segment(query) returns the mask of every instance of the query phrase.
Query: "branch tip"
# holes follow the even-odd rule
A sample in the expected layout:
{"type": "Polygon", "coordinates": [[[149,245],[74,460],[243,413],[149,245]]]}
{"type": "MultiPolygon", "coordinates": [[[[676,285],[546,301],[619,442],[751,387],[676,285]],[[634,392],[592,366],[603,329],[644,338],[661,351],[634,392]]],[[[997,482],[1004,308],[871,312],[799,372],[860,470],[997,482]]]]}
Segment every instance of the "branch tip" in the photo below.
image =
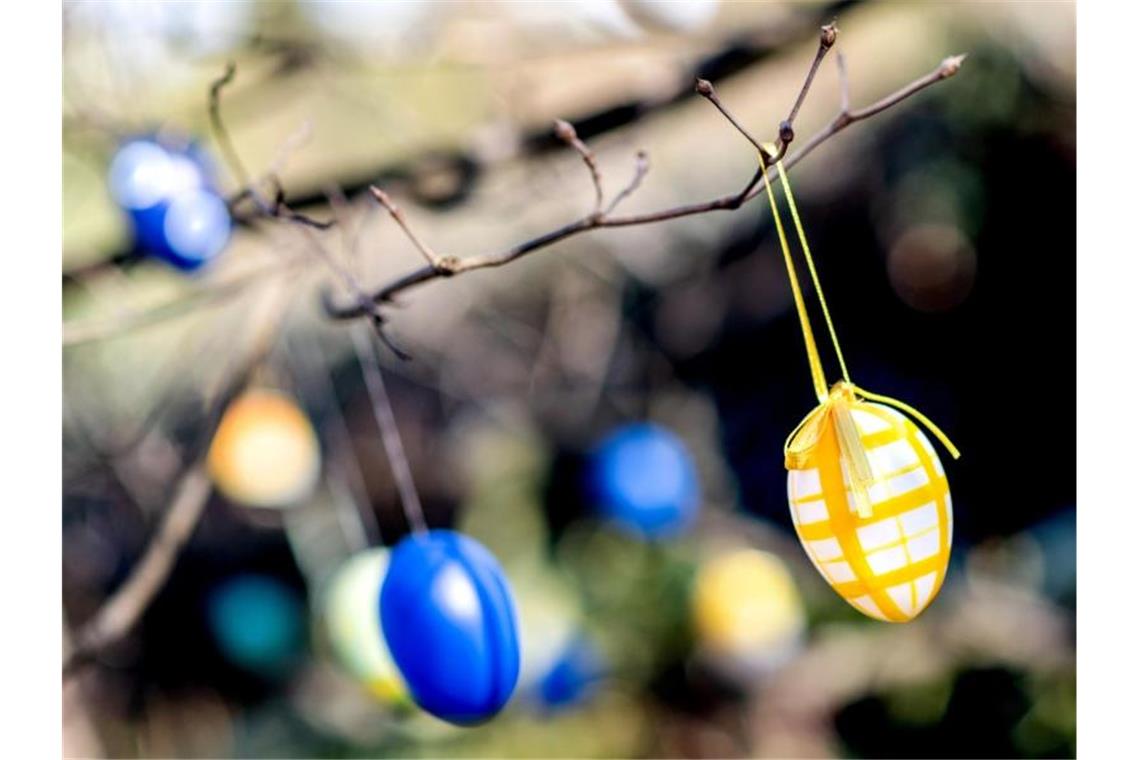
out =
{"type": "Polygon", "coordinates": [[[964,61],[967,57],[966,53],[945,58],[941,63],[939,69],[940,76],[944,78],[955,75],[960,69],[964,61]]]}
{"type": "Polygon", "coordinates": [[[792,142],[796,136],[791,122],[784,120],[779,125],[778,134],[780,142],[786,145],[792,142]]]}
{"type": "Polygon", "coordinates": [[[565,142],[571,142],[577,138],[576,131],[570,122],[562,119],[556,119],[554,123],[554,134],[561,140],[565,142]]]}
{"type": "Polygon", "coordinates": [[[398,213],[398,206],[393,202],[388,194],[377,186],[373,185],[369,187],[369,191],[378,202],[393,214],[398,213]]]}
{"type": "Polygon", "coordinates": [[[820,46],[826,49],[832,47],[836,41],[839,31],[835,19],[832,22],[820,28],[820,46]]]}
{"type": "Polygon", "coordinates": [[[695,88],[696,92],[705,97],[711,97],[714,93],[714,88],[710,81],[699,77],[696,81],[695,88]]]}

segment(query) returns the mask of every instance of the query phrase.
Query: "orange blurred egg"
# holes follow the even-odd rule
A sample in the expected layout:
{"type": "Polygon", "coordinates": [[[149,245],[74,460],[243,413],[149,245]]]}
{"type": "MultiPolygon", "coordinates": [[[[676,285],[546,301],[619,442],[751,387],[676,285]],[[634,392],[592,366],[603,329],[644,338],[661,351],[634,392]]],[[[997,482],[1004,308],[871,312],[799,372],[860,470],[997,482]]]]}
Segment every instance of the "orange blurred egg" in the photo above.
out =
{"type": "Polygon", "coordinates": [[[315,488],[320,472],[320,449],[317,437],[306,415],[290,396],[276,391],[261,389],[247,392],[232,403],[225,413],[212,442],[208,457],[208,468],[216,487],[231,501],[253,507],[288,508],[307,498],[315,488]]]}

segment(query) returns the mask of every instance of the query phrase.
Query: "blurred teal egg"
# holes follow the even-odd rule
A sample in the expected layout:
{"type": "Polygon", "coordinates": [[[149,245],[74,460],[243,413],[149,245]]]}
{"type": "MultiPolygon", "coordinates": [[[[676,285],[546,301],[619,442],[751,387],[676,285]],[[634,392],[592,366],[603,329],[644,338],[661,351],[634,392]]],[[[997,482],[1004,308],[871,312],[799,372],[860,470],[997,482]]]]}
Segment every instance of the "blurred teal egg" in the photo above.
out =
{"type": "Polygon", "coordinates": [[[304,646],[304,605],[298,594],[279,580],[269,576],[249,574],[227,579],[213,589],[207,600],[207,620],[218,649],[233,664],[260,675],[271,677],[284,674],[298,661],[304,646]]]}

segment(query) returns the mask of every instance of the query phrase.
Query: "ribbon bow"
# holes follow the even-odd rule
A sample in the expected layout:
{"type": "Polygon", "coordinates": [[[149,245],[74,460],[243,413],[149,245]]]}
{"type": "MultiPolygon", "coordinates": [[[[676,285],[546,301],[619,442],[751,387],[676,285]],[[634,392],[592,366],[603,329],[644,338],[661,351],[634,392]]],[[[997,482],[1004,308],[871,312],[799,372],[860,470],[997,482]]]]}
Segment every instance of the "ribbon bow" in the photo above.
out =
{"type": "Polygon", "coordinates": [[[872,393],[849,382],[838,382],[833,385],[830,394],[800,421],[788,437],[784,447],[786,469],[805,469],[828,424],[834,425],[839,445],[841,459],[849,476],[857,514],[863,518],[871,517],[872,511],[869,489],[877,480],[867,457],[858,427],[851,412],[866,399],[892,406],[915,418],[943,444],[954,459],[960,458],[960,452],[936,424],[920,412],[904,402],[890,397],[872,393]]]}

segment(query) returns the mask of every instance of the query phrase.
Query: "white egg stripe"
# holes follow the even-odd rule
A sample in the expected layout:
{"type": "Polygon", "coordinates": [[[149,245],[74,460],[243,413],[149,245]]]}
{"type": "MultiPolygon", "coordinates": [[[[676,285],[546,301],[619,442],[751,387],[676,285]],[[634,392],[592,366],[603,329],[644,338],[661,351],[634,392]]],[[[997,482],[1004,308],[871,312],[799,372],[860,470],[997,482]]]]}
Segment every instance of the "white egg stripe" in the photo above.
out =
{"type": "Polygon", "coordinates": [[[885,621],[887,620],[886,616],[875,602],[870,595],[865,595],[849,599],[847,601],[864,613],[874,618],[885,621]]]}

